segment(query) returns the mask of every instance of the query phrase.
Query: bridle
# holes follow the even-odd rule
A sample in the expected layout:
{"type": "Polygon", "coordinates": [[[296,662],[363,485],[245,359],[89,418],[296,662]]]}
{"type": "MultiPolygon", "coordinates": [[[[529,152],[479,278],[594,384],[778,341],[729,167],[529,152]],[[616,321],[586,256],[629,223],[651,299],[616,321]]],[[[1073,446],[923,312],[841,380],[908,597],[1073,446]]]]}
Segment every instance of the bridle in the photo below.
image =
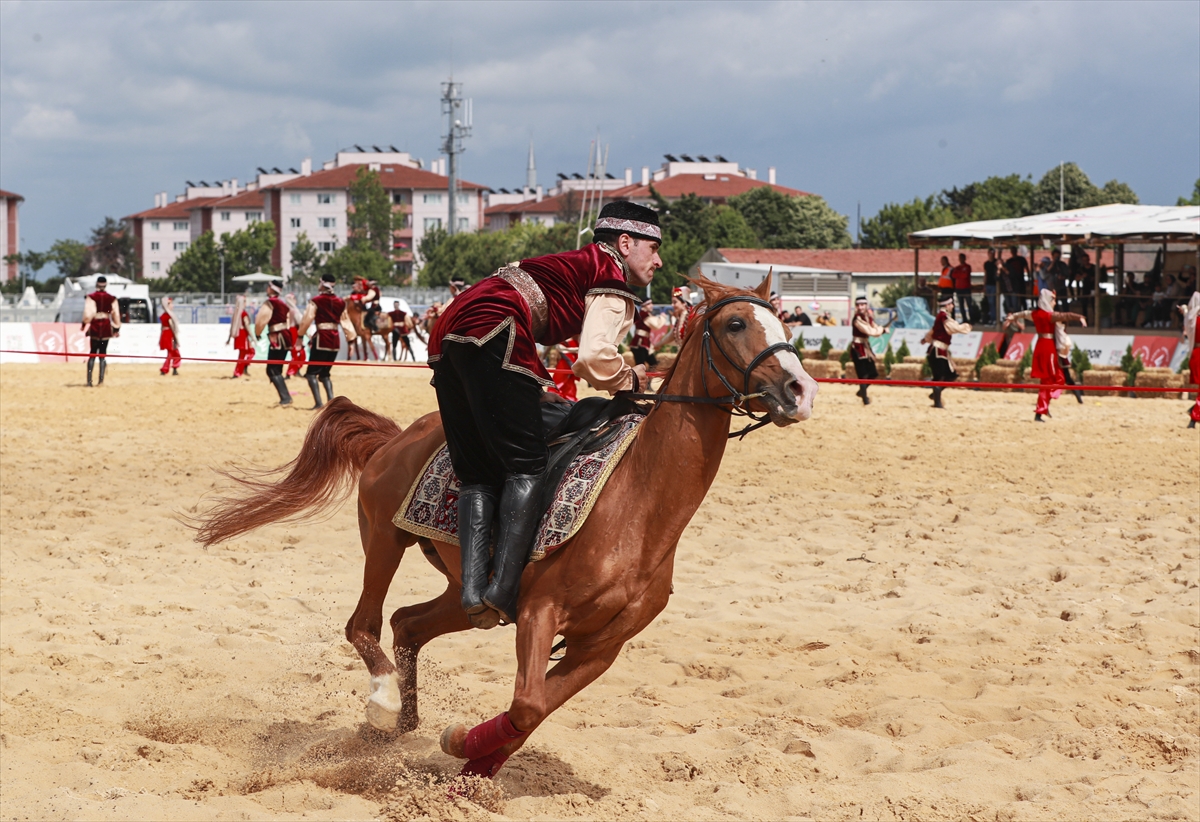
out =
{"type": "Polygon", "coordinates": [[[721,308],[732,303],[744,302],[763,307],[774,313],[775,309],[769,302],[757,297],[745,295],[739,295],[724,298],[705,308],[702,341],[705,360],[704,369],[701,375],[705,393],[703,397],[657,393],[641,393],[621,392],[621,396],[635,400],[717,405],[732,416],[746,416],[754,422],[743,429],[729,434],[729,438],[743,438],[747,434],[772,422],[767,414],[757,415],[749,409],[747,402],[767,395],[765,391],[750,392],[751,374],[765,359],[781,350],[794,351],[792,345],[786,341],[772,344],[757,354],[745,368],[738,366],[725,350],[712,332],[711,323],[712,316],[721,308]],[[742,374],[743,385],[740,391],[717,369],[712,352],[713,344],[725,361],[742,374]],[[729,394],[721,397],[708,396],[707,374],[710,370],[715,374],[729,394]]]}

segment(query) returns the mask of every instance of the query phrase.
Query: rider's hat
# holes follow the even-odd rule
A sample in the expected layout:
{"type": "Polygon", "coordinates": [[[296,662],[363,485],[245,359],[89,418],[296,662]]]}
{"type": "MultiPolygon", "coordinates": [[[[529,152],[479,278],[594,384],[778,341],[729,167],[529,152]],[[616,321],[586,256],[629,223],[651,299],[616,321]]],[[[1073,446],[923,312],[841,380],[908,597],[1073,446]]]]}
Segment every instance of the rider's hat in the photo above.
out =
{"type": "Polygon", "coordinates": [[[662,238],[658,213],[652,209],[632,202],[618,201],[606,204],[601,211],[595,225],[595,231],[609,231],[621,234],[628,234],[633,237],[661,242],[662,238]]]}

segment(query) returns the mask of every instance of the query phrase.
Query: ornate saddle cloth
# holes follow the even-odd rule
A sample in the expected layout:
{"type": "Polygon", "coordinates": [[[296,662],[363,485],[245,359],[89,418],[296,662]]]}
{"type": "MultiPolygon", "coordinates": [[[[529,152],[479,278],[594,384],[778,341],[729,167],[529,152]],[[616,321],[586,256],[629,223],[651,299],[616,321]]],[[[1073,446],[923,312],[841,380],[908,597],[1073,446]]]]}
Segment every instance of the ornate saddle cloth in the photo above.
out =
{"type": "MultiPolygon", "coordinates": [[[[607,480],[634,439],[645,416],[641,414],[627,414],[611,421],[617,430],[615,435],[596,451],[580,454],[572,460],[555,489],[552,500],[542,516],[529,561],[536,561],[546,557],[575,535],[584,523],[607,480]]],[[[457,509],[460,483],[453,470],[447,448],[444,444],[429,459],[393,519],[395,526],[411,533],[451,544],[458,544],[457,509]]]]}

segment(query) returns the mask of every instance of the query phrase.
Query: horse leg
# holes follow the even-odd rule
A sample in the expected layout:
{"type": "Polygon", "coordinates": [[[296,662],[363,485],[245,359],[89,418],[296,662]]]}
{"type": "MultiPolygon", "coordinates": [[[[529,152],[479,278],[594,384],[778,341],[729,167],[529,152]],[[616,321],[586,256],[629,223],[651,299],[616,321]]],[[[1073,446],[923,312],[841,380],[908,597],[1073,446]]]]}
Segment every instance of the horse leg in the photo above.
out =
{"type": "Polygon", "coordinates": [[[436,637],[473,628],[466,613],[462,610],[460,600],[460,585],[449,577],[447,589],[438,597],[428,602],[399,609],[391,617],[395,657],[403,706],[400,715],[398,729],[402,734],[413,730],[419,725],[417,689],[417,658],[422,647],[436,637]]]}
{"type": "Polygon", "coordinates": [[[368,722],[379,730],[390,731],[395,729],[402,705],[396,669],[380,645],[383,601],[407,546],[413,543],[413,537],[397,528],[389,522],[371,523],[360,504],[359,509],[360,532],[365,552],[363,588],[358,604],[345,629],[347,640],[356,648],[367,667],[371,678],[371,691],[366,708],[368,722]]]}

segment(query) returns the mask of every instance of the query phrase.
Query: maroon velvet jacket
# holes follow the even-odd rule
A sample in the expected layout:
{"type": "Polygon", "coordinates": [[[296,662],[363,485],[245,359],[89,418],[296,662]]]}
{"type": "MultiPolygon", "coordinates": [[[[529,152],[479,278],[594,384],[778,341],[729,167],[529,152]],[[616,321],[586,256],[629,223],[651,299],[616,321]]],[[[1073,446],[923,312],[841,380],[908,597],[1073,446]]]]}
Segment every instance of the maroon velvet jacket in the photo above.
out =
{"type": "Polygon", "coordinates": [[[111,312],[116,298],[107,292],[97,291],[87,295],[96,304],[97,314],[90,323],[87,334],[88,336],[103,339],[107,339],[113,337],[113,330],[111,320],[111,312]]]}
{"type": "Polygon", "coordinates": [[[345,308],[345,302],[334,293],[320,292],[309,300],[316,306],[315,317],[313,323],[316,329],[315,348],[319,350],[336,351],[340,348],[340,333],[339,324],[345,308]]]}

